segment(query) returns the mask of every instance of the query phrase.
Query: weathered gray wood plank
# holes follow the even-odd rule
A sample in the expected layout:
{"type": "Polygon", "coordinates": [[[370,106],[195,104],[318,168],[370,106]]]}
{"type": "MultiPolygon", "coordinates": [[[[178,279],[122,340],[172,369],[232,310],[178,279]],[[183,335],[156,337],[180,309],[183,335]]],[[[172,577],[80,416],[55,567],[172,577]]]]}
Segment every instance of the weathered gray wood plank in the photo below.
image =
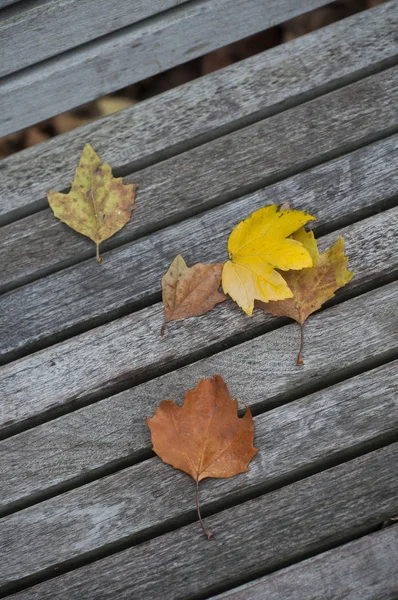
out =
{"type": "MultiPolygon", "coordinates": [[[[164,464],[156,457],[129,468],[16,513],[0,520],[0,538],[5,541],[5,556],[2,560],[0,586],[12,580],[28,576],[130,536],[137,536],[172,519],[189,517],[194,505],[193,482],[184,474],[164,464]]],[[[233,497],[242,494],[250,495],[256,487],[261,486],[263,492],[273,486],[285,483],[286,477],[293,478],[306,469],[322,468],[324,461],[344,456],[376,440],[398,435],[398,381],[395,377],[397,363],[347,381],[255,418],[255,444],[260,453],[251,463],[249,472],[229,480],[208,481],[201,486],[201,504],[204,509],[209,505],[227,502],[233,497]]],[[[149,430],[146,437],[150,446],[149,430]]]]}
{"type": "Polygon", "coordinates": [[[101,40],[96,40],[4,78],[0,91],[0,104],[7,106],[7,111],[0,119],[0,135],[4,135],[79,105],[190,60],[230,43],[270,27],[305,11],[327,4],[329,0],[282,0],[276,3],[270,0],[192,0],[164,14],[113,33],[101,40]]]}
{"type": "MultiPolygon", "coordinates": [[[[395,165],[398,159],[398,134],[375,144],[367,146],[324,165],[319,166],[261,190],[249,204],[247,210],[236,201],[236,222],[248,211],[267,203],[282,203],[288,199],[305,206],[305,210],[314,210],[318,219],[326,218],[329,226],[354,212],[358,213],[396,195],[398,187],[398,173],[395,165]],[[317,200],[316,204],[308,202],[308,198],[317,200]],[[334,202],[329,206],[331,196],[334,202]]],[[[0,276],[0,291],[4,292],[95,255],[94,245],[90,240],[72,231],[53,216],[49,209],[3,227],[0,242],[0,255],[2,259],[2,268],[0,276]]],[[[103,246],[103,250],[143,235],[177,209],[185,213],[185,199],[190,186],[189,197],[196,202],[195,210],[203,208],[203,204],[217,200],[220,195],[234,193],[235,182],[230,173],[236,170],[235,157],[226,158],[215,188],[204,184],[206,172],[200,173],[200,162],[191,177],[199,180],[187,182],[186,173],[190,152],[167,162],[169,169],[153,167],[134,176],[145,185],[139,192],[137,209],[130,224],[103,246]],[[162,214],[158,205],[160,198],[163,204],[162,214]]],[[[62,295],[64,287],[58,280],[49,280],[41,283],[42,296],[47,296],[48,286],[53,287],[62,295]]],[[[247,173],[247,184],[255,183],[262,174],[262,169],[253,173],[253,180],[247,173]]],[[[140,248],[139,244],[134,246],[135,259],[131,266],[135,273],[140,248]]],[[[227,223],[222,219],[222,235],[227,235],[229,223],[231,227],[236,223],[232,220],[227,223]]],[[[153,245],[168,246],[159,241],[166,234],[170,238],[171,230],[165,234],[160,233],[153,245]]],[[[114,261],[118,273],[128,265],[114,261]]],[[[73,277],[73,271],[61,275],[60,279],[73,277]]],[[[72,286],[68,283],[68,290],[79,283],[75,280],[72,286]]],[[[165,261],[172,259],[169,255],[163,257],[165,261]]],[[[176,232],[176,240],[182,234],[176,232]]],[[[266,165],[267,155],[262,158],[266,165]]],[[[193,240],[189,245],[194,246],[193,240]]]]}
{"type": "MultiPolygon", "coordinates": [[[[144,418],[152,415],[160,401],[166,397],[161,389],[164,384],[170,397],[182,400],[184,392],[191,385],[192,373],[207,367],[208,374],[212,375],[221,359],[215,357],[213,362],[184,368],[175,375],[177,382],[172,388],[174,374],[163,376],[160,381],[150,382],[124,393],[0,442],[0,461],[2,477],[2,495],[0,512],[9,512],[20,507],[20,500],[34,501],[38,494],[108,464],[151,448],[150,437],[144,418]]],[[[398,382],[394,380],[398,362],[394,362],[277,409],[256,420],[256,443],[263,448],[269,461],[280,469],[279,478],[288,464],[293,469],[337,451],[362,443],[372,438],[398,430],[397,404],[398,400],[398,382]],[[284,439],[288,447],[286,461],[274,456],[276,451],[272,449],[278,439],[284,439]],[[345,420],[351,425],[346,429],[340,426],[345,420]],[[291,459],[295,454],[300,462],[291,459]]],[[[309,374],[306,369],[297,373],[292,385],[289,377],[274,382],[265,369],[264,377],[267,381],[267,393],[251,373],[242,379],[240,366],[244,361],[241,351],[238,364],[232,359],[235,369],[227,381],[232,394],[251,406],[261,404],[266,407],[280,398],[304,387],[309,374]]],[[[330,377],[337,366],[323,354],[318,359],[318,381],[330,377]]],[[[355,364],[355,343],[346,352],[343,367],[352,369],[355,364]]],[[[248,345],[245,349],[246,361],[251,350],[248,345]]],[[[134,467],[131,473],[139,472],[141,467],[134,467]]],[[[128,482],[126,489],[130,484],[131,477],[126,475],[128,482]]],[[[332,332],[325,330],[324,335],[329,336],[332,332]]]]}
{"type": "Polygon", "coordinates": [[[398,563],[398,528],[389,527],[309,559],[213,598],[212,600],[279,600],[317,600],[350,598],[348,600],[396,600],[398,593],[398,573],[396,567],[398,563]]]}
{"type": "Polygon", "coordinates": [[[17,2],[19,2],[22,0],[0,0],[0,7],[1,9],[6,7],[17,2]]]}
{"type": "MultiPolygon", "coordinates": [[[[1,409],[1,428],[5,429],[42,413],[61,408],[83,399],[103,397],[121,387],[135,384],[164,370],[170,371],[183,361],[193,361],[231,341],[261,332],[276,321],[257,310],[251,320],[234,306],[226,304],[203,317],[174,323],[162,339],[159,334],[163,310],[159,304],[123,318],[3,367],[0,372],[0,391],[3,399],[1,409]]],[[[348,310],[356,310],[367,323],[374,309],[379,316],[369,324],[369,336],[357,339],[357,363],[368,360],[378,353],[391,352],[397,343],[393,311],[390,302],[396,302],[397,285],[392,284],[353,301],[348,310]],[[380,314],[376,307],[367,310],[366,304],[383,303],[380,314]],[[381,334],[386,345],[379,347],[381,334]]],[[[308,347],[312,349],[307,359],[309,369],[316,368],[316,355],[325,353],[331,359],[334,353],[339,359],[344,356],[347,337],[344,319],[338,316],[345,306],[329,313],[336,334],[332,353],[330,340],[323,338],[324,325],[320,329],[314,317],[308,325],[308,347]]],[[[370,245],[366,244],[366,237],[355,235],[352,240],[358,240],[357,259],[351,261],[356,275],[349,285],[354,289],[368,279],[372,281],[382,265],[390,271],[388,257],[398,254],[387,245],[388,255],[375,254],[373,267],[370,273],[362,270],[370,245]]],[[[298,331],[295,325],[288,330],[275,334],[282,344],[284,360],[280,361],[279,349],[272,363],[277,372],[288,369],[297,374],[295,359],[297,352],[298,331]]],[[[259,338],[259,348],[265,345],[258,357],[269,356],[267,338],[259,338]]],[[[356,253],[346,234],[348,252],[354,258],[356,253]]],[[[355,332],[350,331],[348,335],[356,337],[355,332]]],[[[259,367],[262,373],[262,358],[259,367]]]]}
{"type": "MultiPolygon", "coordinates": [[[[255,209],[263,205],[261,194],[251,196],[234,204],[229,204],[191,219],[108,253],[105,262],[100,265],[92,259],[84,263],[8,293],[2,299],[3,322],[0,326],[0,351],[3,361],[18,357],[18,352],[31,350],[39,343],[57,342],[57,336],[73,331],[77,327],[88,326],[106,314],[108,319],[118,316],[118,312],[160,292],[161,278],[176,254],[182,253],[189,262],[225,261],[228,235],[233,226],[255,209]]],[[[306,203],[296,202],[296,208],[305,208],[322,218],[321,204],[327,193],[314,197],[310,188],[306,188],[306,203]]],[[[379,215],[378,219],[386,219],[386,234],[381,243],[382,247],[392,237],[391,244],[395,244],[394,224],[398,214],[393,210],[386,218],[379,215]]],[[[373,273],[380,275],[396,268],[394,255],[384,246],[388,258],[381,267],[375,262],[373,273]]],[[[346,204],[341,214],[334,213],[334,204],[327,202],[321,223],[328,224],[328,214],[335,214],[338,219],[354,208],[346,204]]],[[[370,245],[374,244],[373,237],[378,235],[370,226],[370,245]]],[[[332,180],[332,189],[338,180],[332,180]]],[[[284,200],[294,199],[292,194],[284,200]]],[[[367,259],[373,259],[375,255],[370,254],[367,259]]],[[[340,181],[344,180],[345,175],[340,175],[340,181]]],[[[276,196],[271,196],[273,202],[276,196]]]]}
{"type": "MultiPolygon", "coordinates": [[[[322,551],[328,546],[375,526],[398,509],[396,467],[398,444],[394,444],[254,499],[207,518],[207,525],[216,535],[210,544],[205,538],[196,522],[24,591],[17,598],[64,599],[130,598],[133,592],[135,598],[170,599],[193,597],[217,592],[222,587],[253,577],[309,554],[322,551]]],[[[173,492],[174,479],[181,475],[177,474],[160,489],[154,490],[152,497],[147,493],[147,505],[154,501],[153,496],[162,495],[165,503],[173,492]]],[[[94,505],[93,512],[85,517],[98,524],[93,536],[100,538],[104,527],[103,514],[99,505],[94,505]]],[[[228,485],[229,480],[209,481],[206,487],[228,485]]],[[[193,489],[192,483],[185,477],[187,488],[193,489]]],[[[129,498],[122,504],[130,506],[129,498]]],[[[54,555],[53,566],[58,561],[54,555]]],[[[47,518],[52,519],[50,510],[47,518]]],[[[135,489],[139,482],[134,482],[135,489]]]]}
{"type": "Polygon", "coordinates": [[[116,168],[137,170],[143,162],[189,148],[224,131],[266,116],[309,97],[376,70],[397,54],[397,13],[398,1],[394,1],[373,9],[369,20],[369,13],[362,13],[237,64],[104,119],[14,155],[0,162],[0,218],[3,222],[47,205],[46,192],[50,189],[62,190],[69,186],[81,151],[86,142],[91,142],[102,158],[116,168]]]}
{"type": "Polygon", "coordinates": [[[21,3],[0,17],[0,38],[2,42],[2,51],[7,59],[2,62],[0,69],[0,77],[9,74],[97,38],[166,10],[182,4],[186,0],[152,0],[148,3],[144,0],[116,0],[110,3],[105,0],[43,0],[31,4],[21,3]]]}
{"type": "MultiPolygon", "coordinates": [[[[191,151],[177,159],[171,159],[144,171],[139,178],[132,176],[125,179],[134,180],[141,184],[134,219],[139,223],[142,214],[148,211],[159,217],[156,226],[160,227],[172,219],[180,218],[195,211],[202,210],[212,203],[221,203],[227,194],[238,194],[249,188],[294,169],[303,168],[310,159],[318,161],[332,153],[349,149],[349,144],[359,144],[373,136],[388,132],[391,127],[395,127],[398,119],[398,102],[393,102],[394,97],[398,95],[398,68],[394,68],[232,134],[191,151]],[[280,144],[280,131],[292,131],[287,144],[280,144]],[[169,185],[170,202],[165,210],[164,199],[169,185]],[[233,164],[233,177],[223,166],[233,164]],[[152,202],[145,202],[145,190],[152,202]]],[[[88,293],[87,282],[91,282],[92,298],[84,303],[85,309],[89,308],[90,318],[94,318],[104,311],[103,301],[106,288],[111,292],[112,306],[107,303],[106,311],[115,310],[126,302],[126,294],[131,298],[129,290],[118,294],[116,292],[121,280],[126,282],[134,264],[131,260],[123,261],[121,254],[113,255],[101,266],[91,261],[81,269],[61,274],[61,278],[76,275],[73,284],[68,286],[68,292],[73,289],[79,295],[88,293]],[[93,296],[99,298],[96,286],[100,281],[101,301],[96,307],[93,296]],[[87,273],[80,279],[85,269],[91,269],[92,277],[87,278],[87,273]],[[121,268],[116,272],[114,265],[110,268],[112,260],[121,268]],[[115,286],[112,276],[118,281],[115,286]]],[[[73,305],[73,324],[83,323],[86,318],[78,313],[77,304],[73,305]]],[[[42,289],[40,295],[41,301],[58,305],[55,296],[44,294],[42,289]]],[[[164,256],[159,266],[163,273],[168,265],[168,257],[164,256]]],[[[18,306],[11,295],[4,302],[8,313],[8,304],[18,306]]],[[[134,252],[134,244],[124,248],[121,252],[134,252]]],[[[73,326],[63,314],[64,327],[73,326]]],[[[10,316],[10,326],[21,325],[10,316]]],[[[28,294],[33,294],[36,288],[29,286],[28,294]]],[[[14,342],[8,330],[9,346],[14,342]]],[[[19,347],[24,344],[24,339],[18,339],[19,347]]],[[[57,293],[62,287],[57,279],[57,293]]],[[[76,236],[69,231],[71,242],[76,236]]],[[[42,311],[42,318],[46,318],[47,311],[42,311]]],[[[37,285],[49,285],[46,281],[37,285]]]]}

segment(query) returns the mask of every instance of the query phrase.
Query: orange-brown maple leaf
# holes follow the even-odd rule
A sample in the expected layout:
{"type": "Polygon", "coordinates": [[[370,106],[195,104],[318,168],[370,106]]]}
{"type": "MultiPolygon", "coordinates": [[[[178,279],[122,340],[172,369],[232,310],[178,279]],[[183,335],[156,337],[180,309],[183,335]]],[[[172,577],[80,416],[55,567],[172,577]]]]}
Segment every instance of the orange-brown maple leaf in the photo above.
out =
{"type": "Polygon", "coordinates": [[[211,534],[204,527],[200,514],[198,502],[198,482],[208,477],[227,478],[248,470],[248,465],[258,451],[253,447],[254,425],[251,413],[248,407],[243,418],[238,418],[238,402],[232,399],[225,383],[220,375],[216,375],[211,378],[201,380],[195,389],[186,392],[183,406],[179,406],[169,400],[162,401],[154,416],[146,420],[151,432],[153,450],[164,462],[189,474],[196,481],[197,505],[198,515],[204,532],[210,540],[211,534]]]}
{"type": "Polygon", "coordinates": [[[168,321],[182,319],[188,317],[202,315],[209,311],[217,304],[226,300],[226,296],[219,291],[223,264],[205,264],[199,263],[190,268],[186,264],[182,256],[178,255],[173,261],[169,269],[162,279],[162,295],[164,307],[164,321],[161,331],[163,335],[165,326],[168,321]]]}
{"type": "Polygon", "coordinates": [[[344,243],[343,238],[339,238],[331,248],[323,254],[319,254],[316,241],[312,231],[306,232],[303,227],[291,236],[295,240],[301,242],[311,256],[314,266],[297,271],[290,271],[282,274],[293,294],[293,297],[278,301],[271,301],[267,303],[259,302],[255,304],[265,312],[277,316],[287,316],[297,321],[301,327],[301,343],[297,363],[302,366],[303,327],[306,320],[312,313],[321,308],[323,304],[334,296],[334,292],[343,286],[351,280],[353,273],[347,270],[348,259],[344,254],[344,243]]]}

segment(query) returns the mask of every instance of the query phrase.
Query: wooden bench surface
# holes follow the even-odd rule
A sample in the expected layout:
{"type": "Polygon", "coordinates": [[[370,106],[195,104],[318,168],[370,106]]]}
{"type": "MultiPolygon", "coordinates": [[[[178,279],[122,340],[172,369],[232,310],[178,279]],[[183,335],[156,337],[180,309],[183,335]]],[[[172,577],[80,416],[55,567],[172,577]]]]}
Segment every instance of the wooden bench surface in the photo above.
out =
{"type": "MultiPolygon", "coordinates": [[[[398,0],[386,3],[10,157],[0,163],[1,270],[0,275],[0,596],[24,600],[136,599],[323,600],[327,598],[358,600],[397,600],[398,526],[391,524],[398,513],[398,324],[397,319],[398,275],[398,0]],[[299,334],[296,323],[255,312],[251,319],[227,302],[202,317],[170,323],[162,337],[161,277],[176,254],[182,253],[188,264],[225,260],[227,235],[240,220],[266,204],[287,202],[318,217],[314,229],[324,250],[342,234],[354,279],[306,323],[305,366],[295,366],[299,334]],[[216,372],[222,374],[232,394],[251,406],[254,415],[256,455],[248,472],[228,480],[203,480],[200,492],[203,513],[216,538],[208,543],[197,524],[192,480],[153,457],[146,419],[163,398],[182,401],[185,391],[216,372]],[[103,245],[104,264],[95,262],[93,244],[54,218],[45,199],[48,189],[67,190],[83,146],[88,141],[126,182],[139,184],[133,221],[103,245]]],[[[54,47],[25,38],[48,15],[44,27],[63,31],[78,13],[83,24],[91,1],[57,0],[0,3],[0,29],[7,43],[26,40],[3,67],[0,98],[14,103],[1,115],[5,133],[51,113],[65,94],[61,110],[75,105],[82,89],[68,93],[57,82],[82,77],[108,55],[100,85],[91,80],[86,100],[127,83],[124,66],[114,78],[114,60],[125,66],[126,46],[142,34],[148,58],[137,79],[187,59],[204,53],[210,46],[194,49],[196,35],[213,48],[327,2],[249,2],[246,30],[241,18],[243,3],[219,0],[137,2],[131,11],[129,2],[119,0],[110,7],[118,19],[104,19],[100,0],[95,20],[70,38],[59,34],[54,47]],[[216,41],[211,24],[222,9],[232,28],[216,41]],[[165,29],[179,24],[184,34],[174,50],[165,29]],[[161,65],[153,63],[154,27],[159,37],[161,65]]]]}
{"type": "Polygon", "coordinates": [[[140,2],[142,9],[128,10],[128,0],[119,0],[110,4],[102,0],[40,0],[27,12],[22,2],[8,8],[9,18],[5,17],[0,34],[5,41],[3,52],[14,59],[6,58],[11,74],[6,70],[0,84],[0,104],[7,103],[7,112],[0,112],[0,136],[22,128],[168,69],[230,43],[282,22],[304,12],[327,4],[329,0],[284,0],[279,2],[265,0],[204,0],[140,2]],[[106,14],[100,19],[91,15],[106,14]],[[144,18],[147,12],[153,14],[148,18],[144,18]]]}

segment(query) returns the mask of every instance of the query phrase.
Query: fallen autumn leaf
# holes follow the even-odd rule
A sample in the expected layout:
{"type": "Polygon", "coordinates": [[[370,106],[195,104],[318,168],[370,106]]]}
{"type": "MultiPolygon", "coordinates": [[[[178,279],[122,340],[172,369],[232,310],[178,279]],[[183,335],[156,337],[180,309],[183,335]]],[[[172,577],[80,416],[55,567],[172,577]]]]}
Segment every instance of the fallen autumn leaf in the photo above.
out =
{"type": "Polygon", "coordinates": [[[218,291],[221,283],[222,264],[196,264],[192,267],[188,268],[182,256],[178,255],[173,261],[169,269],[162,279],[162,295],[164,307],[164,322],[161,329],[162,336],[168,321],[181,319],[204,314],[210,310],[217,304],[226,300],[226,296],[218,291]]]}
{"type": "Polygon", "coordinates": [[[222,274],[222,281],[223,291],[231,296],[248,316],[252,315],[255,299],[265,302],[292,297],[292,293],[283,277],[275,269],[286,271],[292,269],[300,269],[313,266],[311,257],[306,248],[298,241],[286,238],[303,225],[315,217],[301,211],[291,210],[278,210],[278,205],[271,205],[256,211],[245,220],[239,223],[232,232],[228,241],[228,249],[230,260],[225,263],[222,274]]]}
{"type": "Polygon", "coordinates": [[[286,316],[295,320],[300,324],[301,336],[300,347],[297,361],[298,365],[303,365],[304,324],[309,315],[320,308],[325,302],[333,297],[336,290],[342,287],[352,279],[353,273],[347,270],[348,259],[344,254],[344,243],[343,238],[339,238],[331,248],[323,254],[319,254],[313,231],[307,232],[302,228],[292,235],[293,239],[301,243],[311,255],[313,266],[299,271],[289,271],[282,276],[293,293],[293,297],[278,301],[271,301],[267,303],[255,302],[257,306],[267,313],[277,316],[286,316]]]}
{"type": "Polygon", "coordinates": [[[238,402],[232,399],[221,375],[215,375],[211,378],[201,380],[195,389],[186,392],[183,406],[179,406],[169,400],[163,400],[152,418],[145,419],[150,429],[154,452],[166,463],[189,474],[194,479],[196,486],[196,506],[199,520],[203,531],[209,540],[214,535],[206,529],[201,516],[199,505],[199,481],[208,477],[221,478],[228,478],[240,473],[248,471],[248,465],[258,451],[253,447],[254,425],[251,413],[248,407],[243,418],[238,418],[238,402]]]}
{"type": "Polygon", "coordinates": [[[105,163],[101,166],[101,161],[91,146],[87,144],[84,149],[77,168],[70,192],[66,194],[54,191],[48,192],[48,201],[56,217],[78,232],[90,238],[96,245],[96,257],[98,262],[102,262],[99,253],[99,244],[121,229],[130,219],[133,208],[137,186],[133,184],[124,185],[121,178],[113,178],[110,166],[105,163]]]}

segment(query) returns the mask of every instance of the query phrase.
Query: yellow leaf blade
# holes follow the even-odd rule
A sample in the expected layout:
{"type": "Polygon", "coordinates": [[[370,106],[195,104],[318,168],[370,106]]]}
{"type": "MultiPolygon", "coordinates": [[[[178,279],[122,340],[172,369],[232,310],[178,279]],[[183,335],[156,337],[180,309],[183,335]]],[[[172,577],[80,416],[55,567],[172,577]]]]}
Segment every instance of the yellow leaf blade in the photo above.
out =
{"type": "Polygon", "coordinates": [[[97,244],[97,259],[99,259],[98,248],[100,243],[113,235],[123,227],[130,219],[134,204],[136,189],[136,184],[123,185],[121,178],[113,178],[110,165],[106,164],[101,165],[100,159],[91,146],[87,144],[84,149],[75,173],[70,192],[65,194],[54,191],[48,192],[48,201],[56,217],[78,232],[88,237],[97,244]]]}
{"type": "Polygon", "coordinates": [[[274,268],[286,271],[291,269],[298,270],[305,268],[311,267],[313,263],[311,256],[305,247],[300,242],[290,239],[284,239],[272,243],[272,247],[268,246],[262,247],[248,245],[245,250],[244,254],[234,255],[234,263],[243,264],[249,260],[260,262],[274,268]]]}
{"type": "Polygon", "coordinates": [[[236,255],[242,256],[247,254],[251,254],[253,250],[253,246],[263,250],[272,241],[282,240],[308,222],[315,219],[314,217],[305,212],[292,210],[282,210],[278,211],[278,205],[270,205],[256,211],[246,219],[240,223],[232,232],[229,238],[228,245],[228,249],[231,259],[234,260],[236,255]]]}
{"type": "Polygon", "coordinates": [[[251,216],[237,225],[230,235],[228,242],[228,248],[231,260],[224,265],[222,282],[224,292],[229,294],[248,315],[252,315],[255,300],[260,300],[264,302],[281,300],[292,297],[292,293],[283,277],[274,269],[287,270],[293,269],[298,270],[312,266],[312,259],[310,253],[299,240],[286,239],[286,237],[314,218],[305,212],[286,209],[278,210],[277,205],[271,205],[254,212],[251,216]]]}
{"type": "Polygon", "coordinates": [[[307,251],[311,257],[312,261],[312,266],[314,266],[318,263],[320,256],[315,238],[313,231],[307,232],[303,226],[291,235],[294,241],[300,242],[307,251]]]}
{"type": "Polygon", "coordinates": [[[258,261],[248,258],[241,264],[236,264],[231,261],[225,263],[222,275],[222,284],[224,293],[229,294],[234,301],[240,306],[248,316],[252,315],[255,299],[267,302],[271,299],[276,300],[293,296],[290,289],[281,275],[267,265],[265,265],[258,261]]]}

